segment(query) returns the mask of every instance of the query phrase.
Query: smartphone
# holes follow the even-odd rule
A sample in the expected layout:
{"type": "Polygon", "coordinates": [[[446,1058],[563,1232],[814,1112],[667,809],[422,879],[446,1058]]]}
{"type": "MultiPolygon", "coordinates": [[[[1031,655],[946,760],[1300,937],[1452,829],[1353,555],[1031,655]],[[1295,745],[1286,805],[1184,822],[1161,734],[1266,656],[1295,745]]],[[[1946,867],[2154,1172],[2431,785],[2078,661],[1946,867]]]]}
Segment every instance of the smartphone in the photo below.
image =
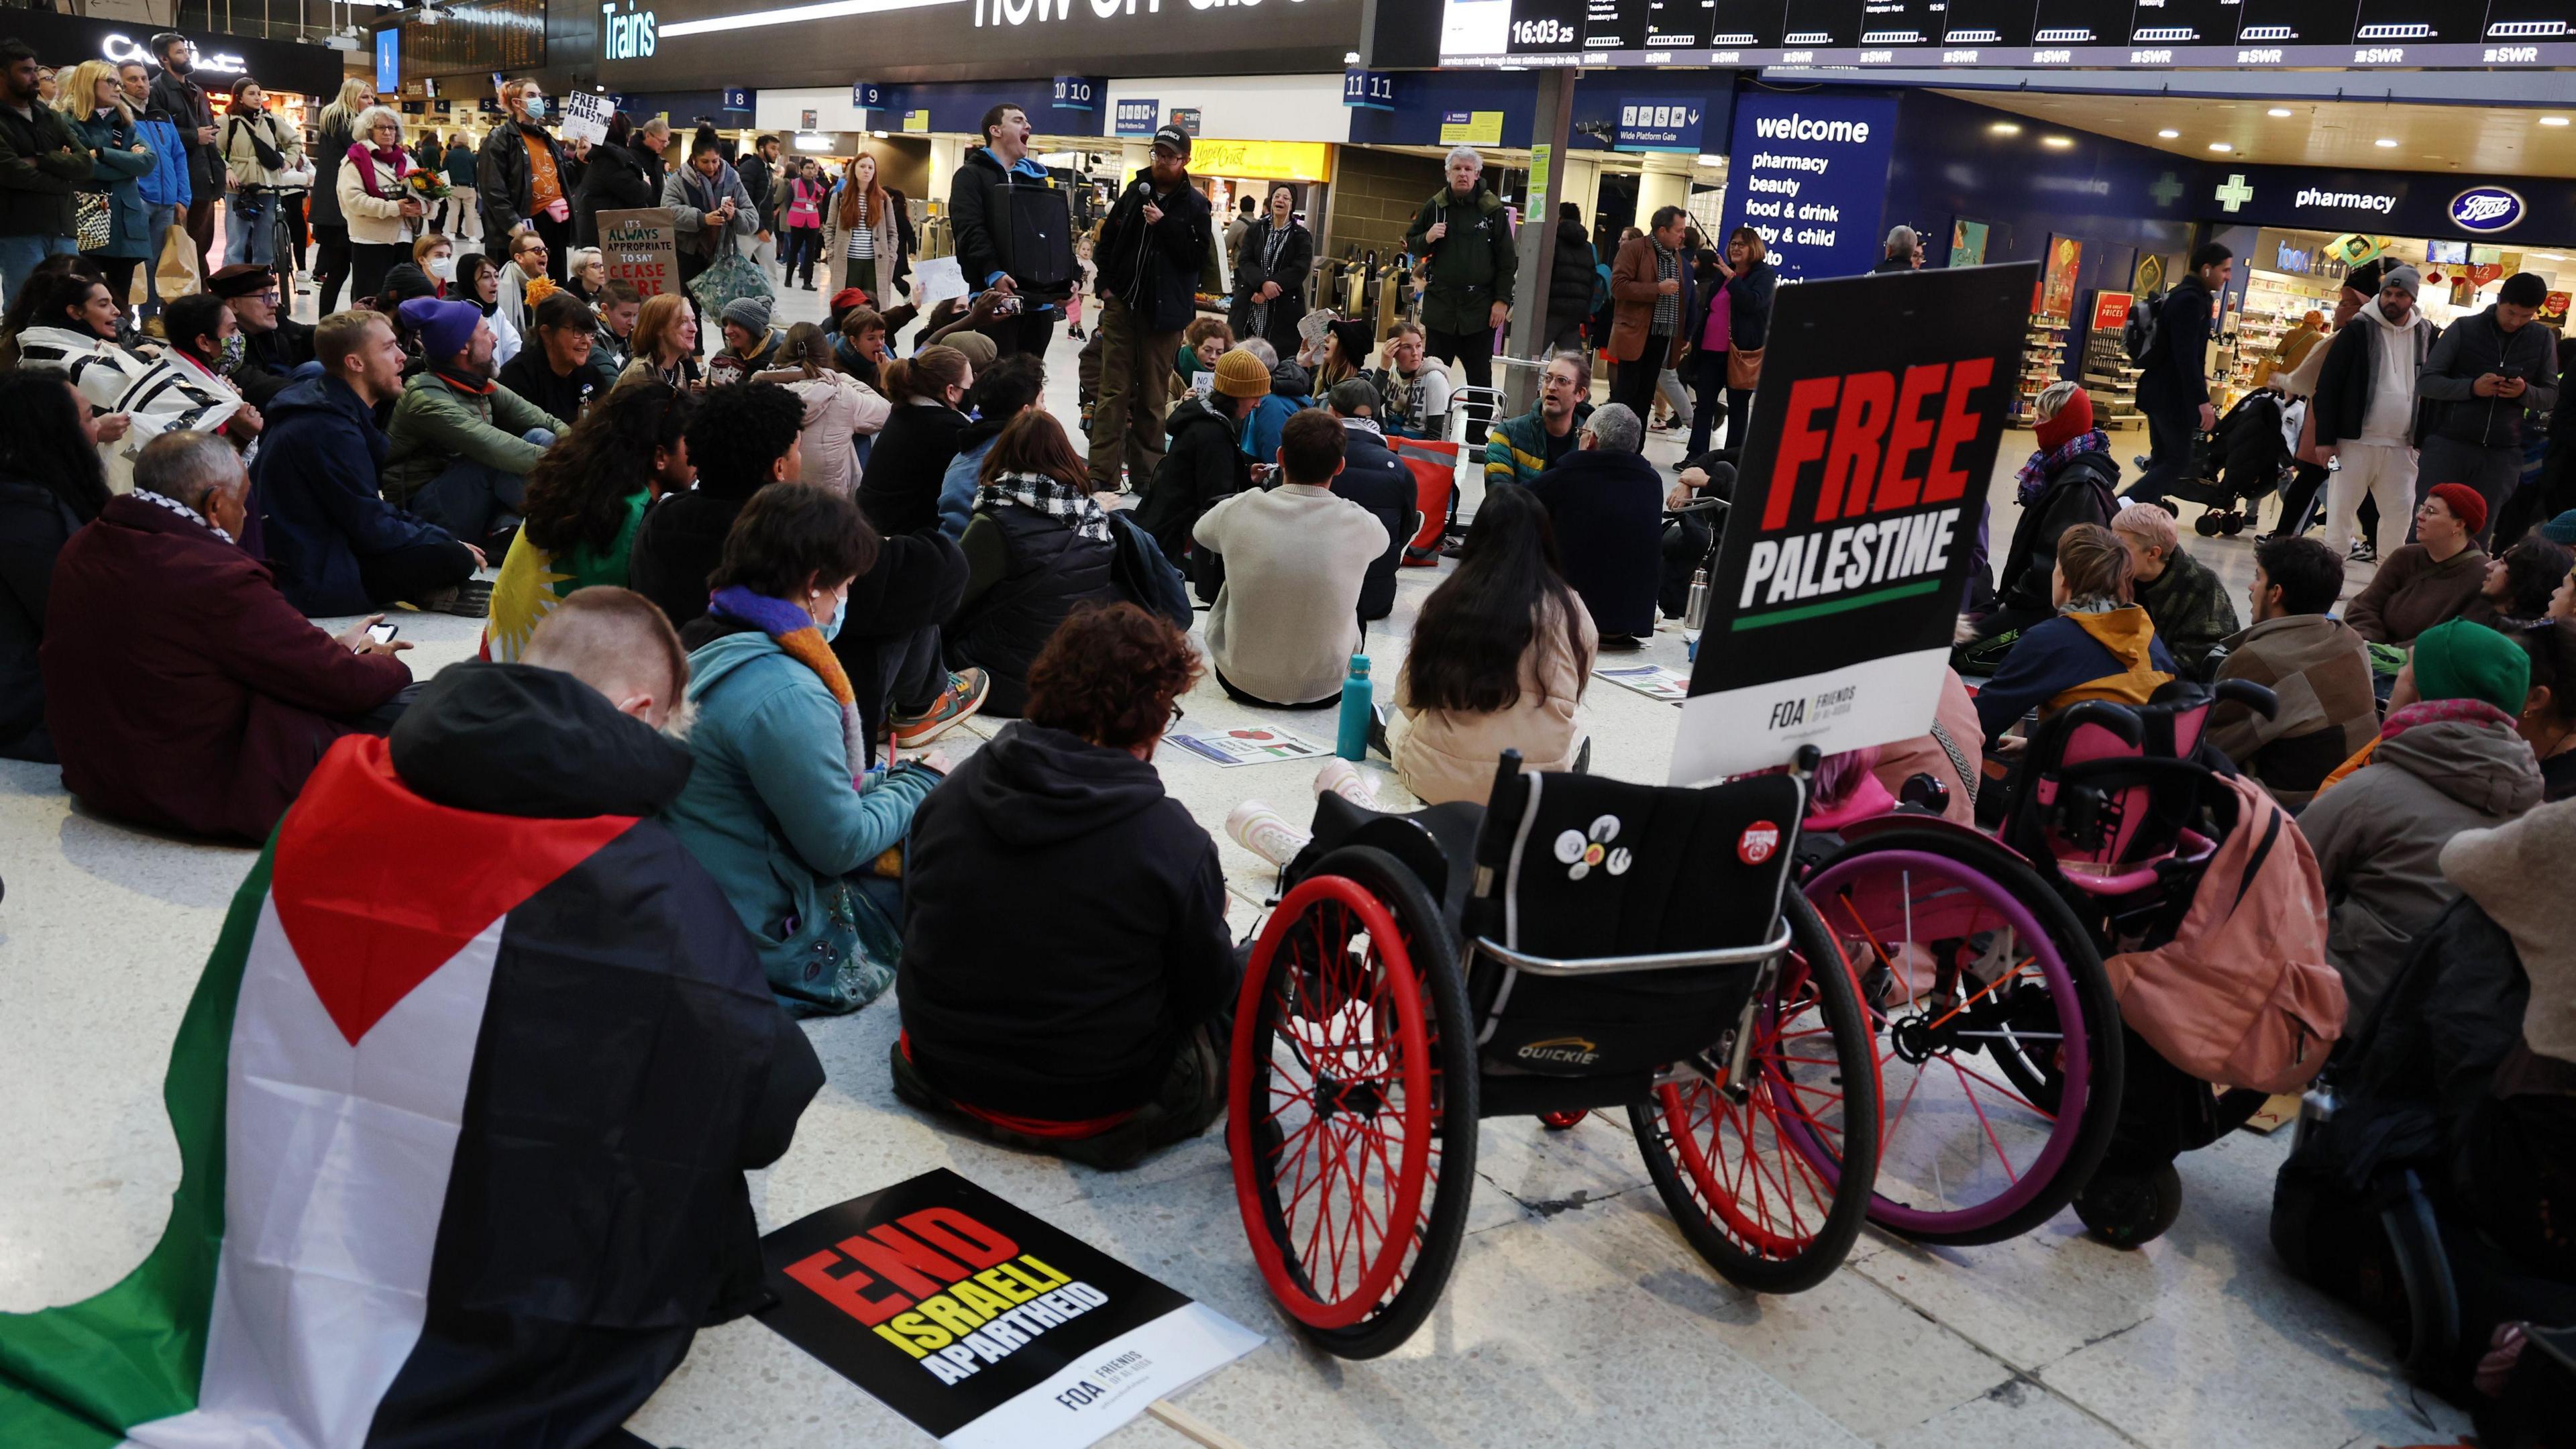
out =
{"type": "Polygon", "coordinates": [[[1016,295],[1003,297],[996,307],[996,315],[1016,315],[1022,311],[1023,299],[1016,295]]]}
{"type": "Polygon", "coordinates": [[[398,625],[388,623],[370,626],[367,631],[371,639],[380,644],[388,643],[395,638],[399,631],[398,625]]]}

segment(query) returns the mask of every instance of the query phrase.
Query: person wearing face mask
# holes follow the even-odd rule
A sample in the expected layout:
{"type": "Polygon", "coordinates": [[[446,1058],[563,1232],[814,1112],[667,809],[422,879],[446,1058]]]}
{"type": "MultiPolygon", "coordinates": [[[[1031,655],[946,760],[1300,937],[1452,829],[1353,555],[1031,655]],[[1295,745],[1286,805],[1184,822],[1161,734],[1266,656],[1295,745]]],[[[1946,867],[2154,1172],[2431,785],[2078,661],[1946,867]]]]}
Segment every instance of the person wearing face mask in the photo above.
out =
{"type": "Polygon", "coordinates": [[[515,233],[532,232],[544,240],[549,275],[560,284],[563,264],[575,242],[570,199],[577,191],[585,169],[577,148],[570,155],[545,127],[546,96],[534,80],[512,80],[501,85],[499,99],[509,119],[487,135],[476,163],[476,188],[485,236],[493,249],[515,233]]]}
{"type": "Polygon", "coordinates": [[[797,404],[785,391],[756,382],[710,395],[699,420],[739,410],[758,428],[731,429],[744,444],[756,430],[773,485],[760,488],[741,508],[725,539],[721,560],[702,585],[709,611],[682,633],[693,646],[688,698],[697,711],[688,742],[693,764],[686,786],[660,816],[722,888],[756,949],[778,1002],[794,1016],[842,1014],[864,1007],[891,986],[901,954],[902,884],[880,859],[902,844],[916,809],[942,777],[942,769],[916,760],[871,773],[870,724],[831,644],[843,626],[851,583],[875,564],[880,541],[846,496],[798,482],[797,404]],[[765,393],[779,406],[743,405],[765,393]]]}
{"type": "Polygon", "coordinates": [[[450,238],[438,232],[428,232],[415,239],[411,244],[410,257],[412,264],[433,281],[439,295],[444,296],[447,285],[453,281],[456,271],[454,244],[450,238]]]}
{"type": "Polygon", "coordinates": [[[181,430],[156,437],[136,462],[133,492],[114,498],[66,544],[55,566],[43,664],[48,714],[68,789],[90,808],[114,817],[190,834],[256,842],[267,837],[332,742],[362,728],[382,733],[412,675],[397,656],[407,642],[378,643],[366,632],[375,615],[333,637],[314,626],[280,589],[273,573],[238,542],[248,514],[250,486],[235,448],[209,433],[181,430]]]}
{"type": "Polygon", "coordinates": [[[493,554],[505,550],[523,512],[527,473],[570,425],[493,380],[493,331],[476,309],[466,303],[417,298],[402,305],[401,317],[421,338],[427,366],[406,383],[387,430],[388,452],[380,481],[384,497],[493,554]]]}
{"type": "MultiPolygon", "coordinates": [[[[229,376],[242,362],[245,344],[231,309],[222,299],[200,293],[176,299],[165,311],[165,340],[170,344],[166,355],[205,389],[220,396],[239,397],[239,391],[229,376]]],[[[263,422],[257,409],[245,401],[214,430],[244,450],[259,433],[263,422]]]]}

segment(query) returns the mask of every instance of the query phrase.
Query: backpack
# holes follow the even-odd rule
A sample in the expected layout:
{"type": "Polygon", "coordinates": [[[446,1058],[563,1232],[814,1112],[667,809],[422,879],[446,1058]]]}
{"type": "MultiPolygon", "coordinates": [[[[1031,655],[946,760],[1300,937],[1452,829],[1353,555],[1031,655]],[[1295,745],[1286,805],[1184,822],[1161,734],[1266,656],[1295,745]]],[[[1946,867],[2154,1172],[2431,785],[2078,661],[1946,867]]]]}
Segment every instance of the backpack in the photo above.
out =
{"type": "Polygon", "coordinates": [[[1111,566],[1111,582],[1123,599],[1162,617],[1185,631],[1191,626],[1194,611],[1180,570],[1169,562],[1151,535],[1122,510],[1109,512],[1115,550],[1111,566]]]}
{"type": "Polygon", "coordinates": [[[2123,350],[2132,363],[2143,365],[2158,336],[2159,328],[2158,317],[2167,292],[2161,288],[2150,292],[2133,305],[2123,324],[2121,339],[2123,350]]]}

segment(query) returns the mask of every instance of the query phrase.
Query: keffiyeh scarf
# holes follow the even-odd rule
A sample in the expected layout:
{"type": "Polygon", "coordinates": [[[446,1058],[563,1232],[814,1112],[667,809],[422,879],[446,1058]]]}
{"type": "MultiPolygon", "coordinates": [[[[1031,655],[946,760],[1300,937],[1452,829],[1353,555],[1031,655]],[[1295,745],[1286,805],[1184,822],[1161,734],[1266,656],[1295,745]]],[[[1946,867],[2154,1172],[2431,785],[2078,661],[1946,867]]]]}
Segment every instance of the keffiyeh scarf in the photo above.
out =
{"type": "Polygon", "coordinates": [[[2516,723],[2512,715],[2483,700],[2457,698],[2419,702],[2391,712],[2387,717],[2379,736],[2380,740],[2392,740],[2415,726],[2447,721],[2501,724],[2510,730],[2516,723]]]}
{"type": "Polygon", "coordinates": [[[2106,431],[2096,428],[2068,440],[2053,451],[2034,451],[2016,475],[2016,499],[2024,507],[2034,506],[2045,493],[2050,479],[2066,463],[2084,453],[2108,450],[2109,442],[2106,431]]]}
{"type": "Polygon", "coordinates": [[[708,611],[723,620],[759,629],[771,637],[787,655],[813,670],[832,694],[841,711],[846,758],[854,780],[867,769],[870,753],[854,692],[841,665],[811,615],[794,603],[761,595],[738,585],[712,591],[708,611]]]}
{"type": "Polygon", "coordinates": [[[1077,535],[1103,543],[1113,542],[1108,517],[1087,488],[1071,486],[1047,475],[1022,472],[1004,472],[980,487],[976,504],[980,507],[1006,501],[1067,522],[1077,535]]]}

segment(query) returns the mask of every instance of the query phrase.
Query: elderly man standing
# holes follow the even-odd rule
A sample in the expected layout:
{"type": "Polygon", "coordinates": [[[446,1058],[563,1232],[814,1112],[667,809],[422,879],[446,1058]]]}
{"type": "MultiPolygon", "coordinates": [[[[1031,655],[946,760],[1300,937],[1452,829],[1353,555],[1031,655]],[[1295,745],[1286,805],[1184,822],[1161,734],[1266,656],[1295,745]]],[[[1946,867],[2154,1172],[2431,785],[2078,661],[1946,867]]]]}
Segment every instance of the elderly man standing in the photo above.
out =
{"type": "Polygon", "coordinates": [[[1607,354],[1619,364],[1612,386],[1611,402],[1625,405],[1641,418],[1651,409],[1661,371],[1677,363],[1684,342],[1682,320],[1693,312],[1692,271],[1681,249],[1689,215],[1679,206],[1664,206],[1652,214],[1650,232],[1623,243],[1613,263],[1611,284],[1614,312],[1607,354]]]}
{"type": "Polygon", "coordinates": [[[1151,478],[1163,458],[1170,362],[1196,312],[1195,288],[1214,243],[1208,202],[1191,182],[1187,168],[1193,142],[1184,129],[1167,125],[1155,132],[1150,165],[1135,176],[1107,217],[1095,250],[1102,307],[1097,327],[1102,339],[1102,368],[1089,448],[1090,482],[1095,491],[1119,491],[1122,470],[1140,483],[1151,478]]]}
{"type": "Polygon", "coordinates": [[[1641,453],[1645,428],[1635,410],[1614,402],[1596,411],[1581,427],[1577,449],[1547,466],[1532,488],[1554,522],[1566,581],[1584,599],[1605,650],[1633,649],[1654,629],[1661,568],[1661,526],[1665,487],[1655,468],[1641,453]]]}
{"type": "MultiPolygon", "coordinates": [[[[1507,207],[1493,191],[1480,185],[1483,162],[1478,152],[1462,145],[1450,152],[1445,164],[1447,187],[1426,201],[1407,231],[1406,246],[1415,256],[1427,256],[1429,267],[1422,300],[1428,356],[1458,362],[1463,385],[1490,389],[1494,334],[1509,319],[1518,264],[1515,239],[1507,207]]],[[[1470,421],[1465,440],[1470,446],[1484,442],[1484,419],[1470,421]]]]}
{"type": "Polygon", "coordinates": [[[313,626],[282,593],[270,571],[235,542],[246,518],[249,483],[233,445],[212,433],[177,430],[152,440],[137,459],[133,492],[116,498],[66,543],[54,570],[42,654],[48,717],[69,791],[102,812],[139,823],[201,835],[256,841],[266,837],[331,743],[346,733],[389,728],[411,673],[395,655],[410,644],[372,638],[373,615],[334,637],[313,626]]]}
{"type": "Polygon", "coordinates": [[[1871,275],[1908,272],[1922,268],[1924,260],[1918,236],[1910,226],[1898,225],[1891,230],[1886,238],[1883,258],[1872,270],[1871,275]]]}
{"type": "Polygon", "coordinates": [[[2182,549],[2172,515],[2159,505],[2131,503],[2114,515],[2110,527],[2131,556],[2135,601],[2146,610],[2158,639],[2162,640],[2185,676],[2195,676],[2213,647],[2239,630],[2238,617],[2224,585],[2213,571],[2182,549]]]}

